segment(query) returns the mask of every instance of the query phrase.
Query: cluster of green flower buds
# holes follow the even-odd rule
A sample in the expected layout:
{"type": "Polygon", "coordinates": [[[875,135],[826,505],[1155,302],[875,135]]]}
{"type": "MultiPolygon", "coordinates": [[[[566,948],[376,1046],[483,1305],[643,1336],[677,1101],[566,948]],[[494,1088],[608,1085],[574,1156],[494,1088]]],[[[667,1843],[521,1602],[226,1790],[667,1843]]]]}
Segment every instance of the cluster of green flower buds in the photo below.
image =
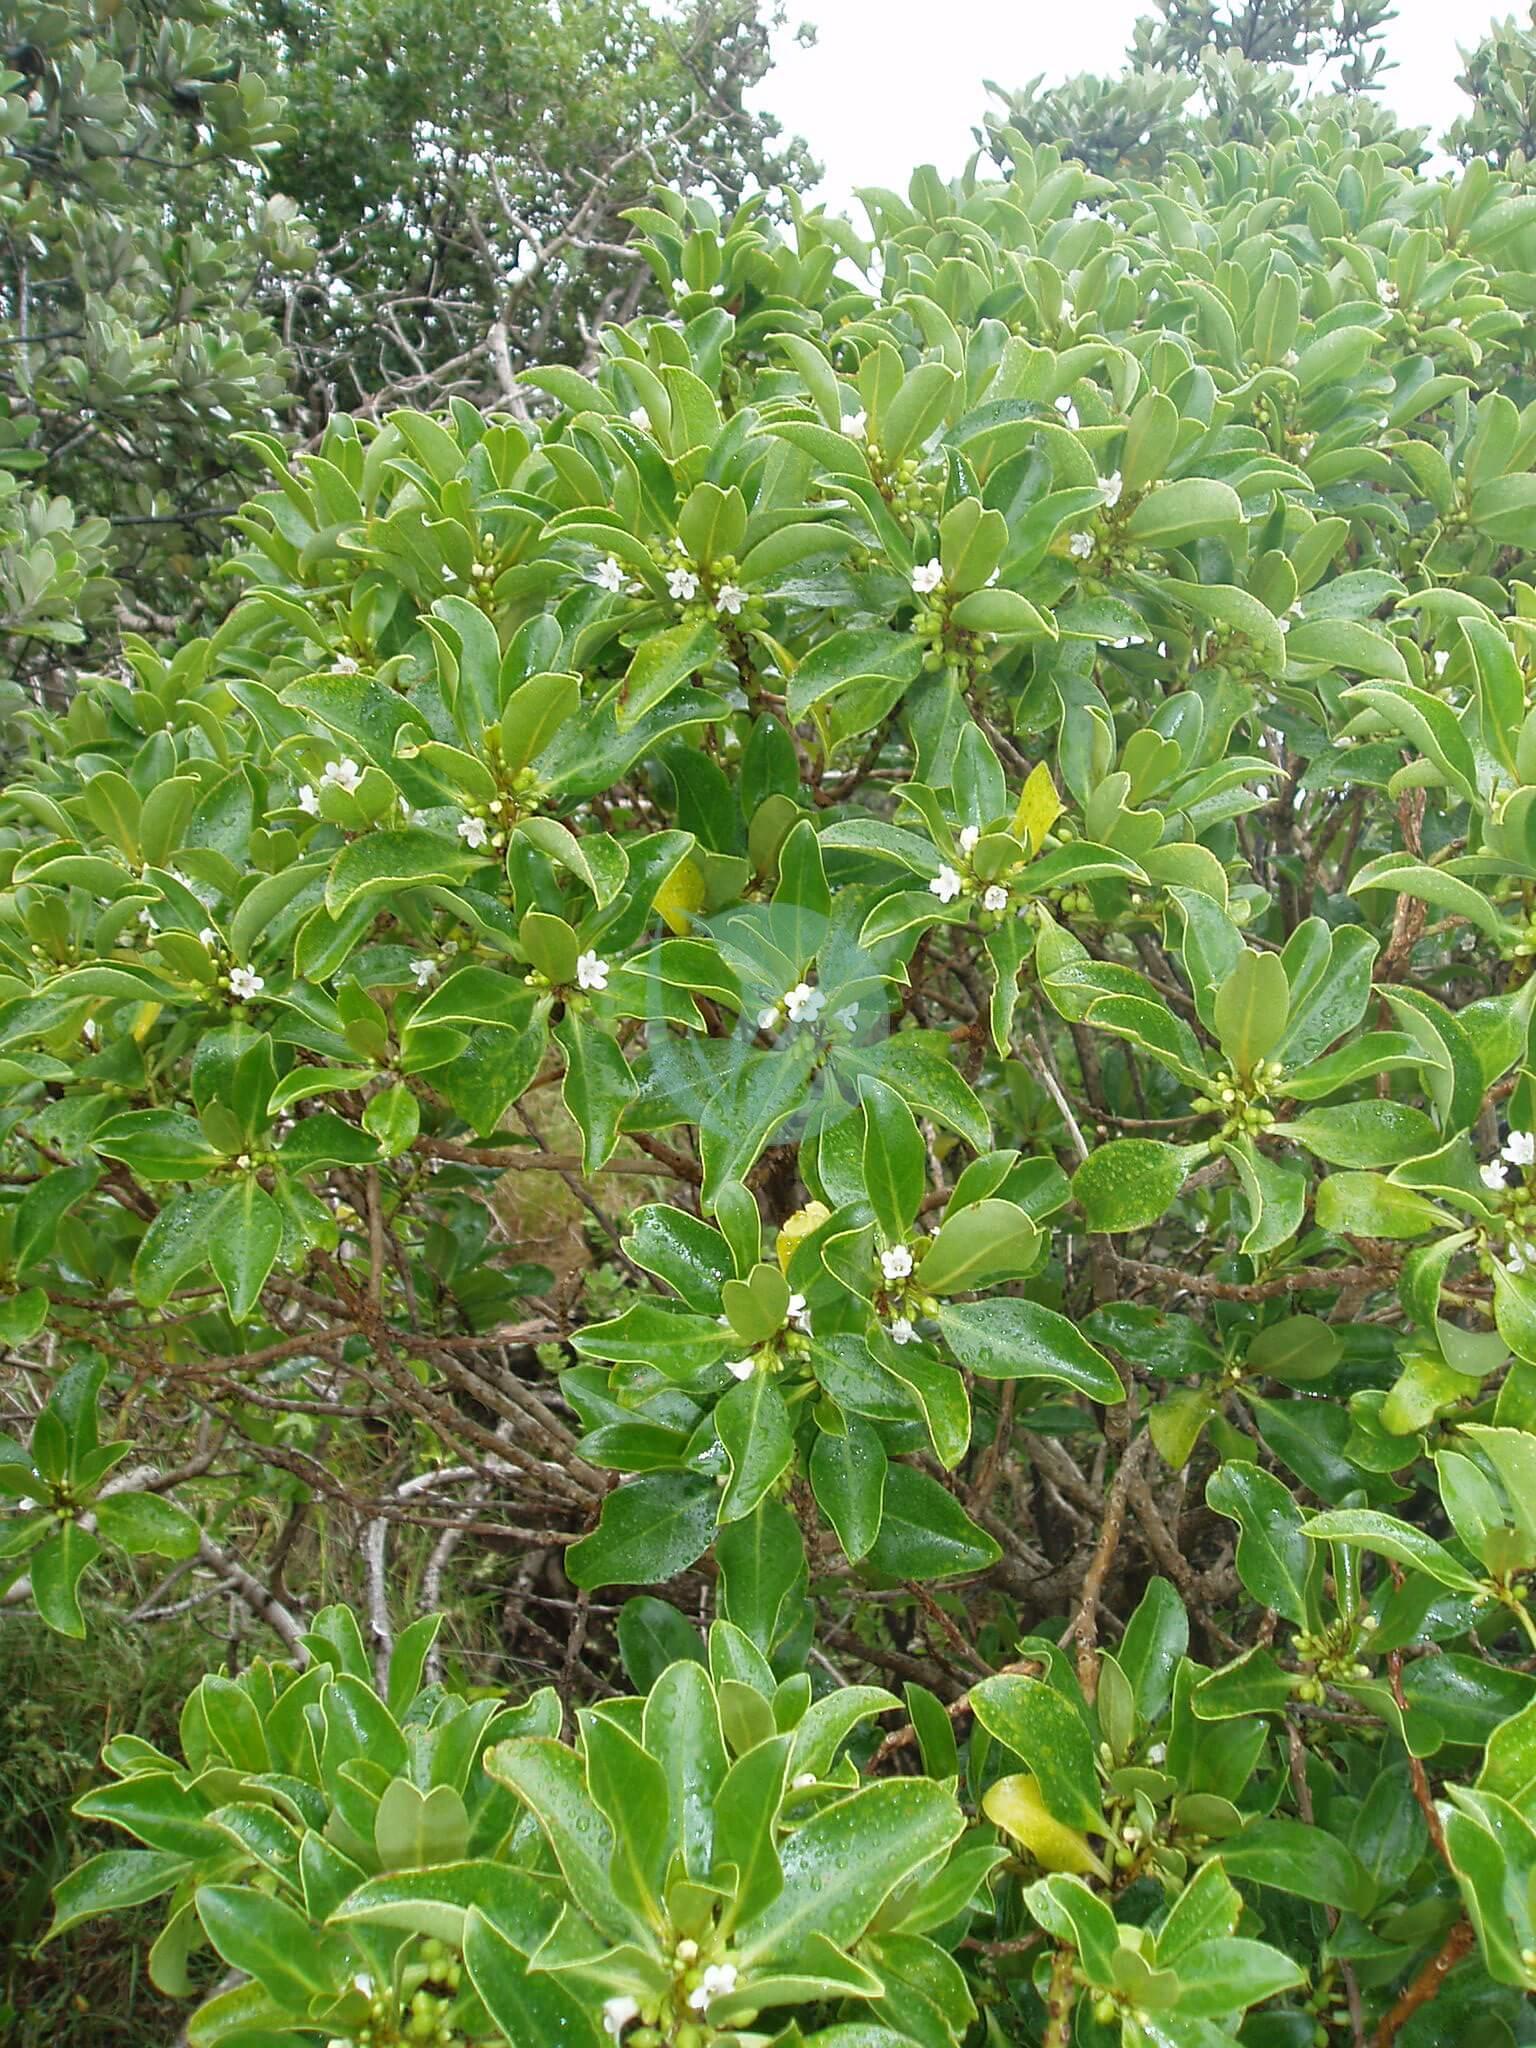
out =
{"type": "Polygon", "coordinates": [[[468,2048],[468,2042],[450,2020],[461,1979],[461,1963],[439,1942],[424,1943],[422,1959],[403,1971],[398,2005],[387,1992],[376,1992],[370,1999],[369,2019],[351,2036],[356,2048],[468,2048]],[[440,1950],[448,1960],[427,1959],[427,1949],[440,1950]]]}
{"type": "Polygon", "coordinates": [[[1316,1705],[1324,1704],[1326,1683],[1345,1684],[1370,1678],[1370,1667],[1357,1659],[1356,1628],[1348,1619],[1341,1619],[1315,1633],[1299,1630],[1294,1639],[1295,1654],[1304,1663],[1312,1667],[1311,1671],[1298,1674],[1291,1679],[1291,1691],[1298,1699],[1316,1705]]]}
{"type": "Polygon", "coordinates": [[[1230,1068],[1212,1090],[1193,1097],[1192,1107],[1196,1113],[1218,1115],[1223,1119],[1222,1132],[1224,1136],[1256,1135],[1270,1129],[1276,1121],[1274,1115],[1262,1105],[1282,1080],[1284,1071],[1281,1062],[1260,1058],[1246,1075],[1230,1068]]]}

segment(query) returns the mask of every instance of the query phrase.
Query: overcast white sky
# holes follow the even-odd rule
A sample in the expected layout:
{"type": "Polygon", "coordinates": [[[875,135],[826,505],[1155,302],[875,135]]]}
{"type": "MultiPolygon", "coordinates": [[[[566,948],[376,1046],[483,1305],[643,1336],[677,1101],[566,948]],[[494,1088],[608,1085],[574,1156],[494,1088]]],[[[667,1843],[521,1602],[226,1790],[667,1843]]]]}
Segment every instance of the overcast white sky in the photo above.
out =
{"type": "MultiPolygon", "coordinates": [[[[992,102],[982,87],[984,77],[1014,87],[1043,72],[1052,81],[1074,72],[1118,70],[1136,17],[1152,10],[1145,0],[789,0],[789,21],[780,39],[778,64],[757,94],[758,102],[807,139],[827,173],[821,196],[841,204],[858,185],[882,184],[904,191],[913,167],[931,161],[946,177],[959,172],[974,145],[970,131],[992,102]],[[818,44],[808,51],[797,47],[792,33],[802,19],[815,25],[818,44]]],[[[1388,75],[1386,97],[1405,121],[1430,125],[1434,141],[1467,103],[1455,87],[1458,42],[1475,46],[1494,10],[1483,0],[1400,0],[1388,47],[1399,68],[1388,75]]]]}

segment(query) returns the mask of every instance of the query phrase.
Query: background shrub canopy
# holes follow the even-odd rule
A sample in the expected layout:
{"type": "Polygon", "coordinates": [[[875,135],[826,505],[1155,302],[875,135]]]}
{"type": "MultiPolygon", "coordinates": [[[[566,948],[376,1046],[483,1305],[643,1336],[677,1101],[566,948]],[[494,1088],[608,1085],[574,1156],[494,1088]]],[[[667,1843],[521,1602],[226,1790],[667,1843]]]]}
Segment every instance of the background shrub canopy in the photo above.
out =
{"type": "MultiPolygon", "coordinates": [[[[862,195],[871,233],[799,205],[655,192],[577,278],[578,225],[550,259],[549,320],[622,317],[515,375],[503,308],[459,276],[423,388],[452,391],[458,321],[503,326],[483,404],[318,406],[308,446],[271,432],[276,342],[252,328],[228,460],[264,470],[223,565],[155,558],[151,610],[179,575],[202,593],[184,630],[151,620],[16,714],[0,821],[0,1323],[20,1426],[0,1446],[6,1627],[29,1605],[62,1638],[230,1594],[253,1641],[193,1689],[174,1733],[116,1733],[77,1814],[124,1831],[58,1886],[54,1934],[158,1900],[153,1984],[197,2006],[189,2041],[865,2047],[1530,2042],[1536,1955],[1536,1107],[1528,1040],[1536,997],[1536,398],[1529,392],[1536,204],[1521,149],[1473,128],[1454,176],[1364,99],[1377,9],[1339,49],[1341,94],[1309,103],[1269,64],[1317,52],[1214,42],[1192,115],[1174,7],[1118,92],[1162,86],[1181,130],[1156,160],[1089,166],[1042,136],[1038,95],[1015,95],[966,178],[862,195]]],[[[108,538],[64,506],[11,553],[18,650],[103,630],[108,538]]],[[[263,87],[195,45],[236,154],[290,142],[263,87]]],[[[97,162],[79,94],[99,95],[108,164],[143,111],[111,97],[95,27],[70,50],[68,137],[97,162]]],[[[466,222],[498,179],[477,156],[452,190],[466,222]]],[[[337,340],[387,384],[381,327],[337,340]]],[[[45,428],[14,421],[24,471],[45,428]]],[[[206,169],[232,208],[245,173],[206,169]]]]}

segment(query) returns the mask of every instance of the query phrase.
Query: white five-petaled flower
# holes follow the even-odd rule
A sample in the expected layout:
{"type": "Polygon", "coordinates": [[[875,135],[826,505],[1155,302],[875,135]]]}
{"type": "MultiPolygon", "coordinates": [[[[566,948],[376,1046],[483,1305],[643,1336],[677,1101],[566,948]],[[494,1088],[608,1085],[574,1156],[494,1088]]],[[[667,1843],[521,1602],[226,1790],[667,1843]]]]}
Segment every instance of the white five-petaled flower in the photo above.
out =
{"type": "Polygon", "coordinates": [[[1443,675],[1449,660],[1449,650],[1439,649],[1434,652],[1433,659],[1434,674],[1438,677],[1443,675]]]}
{"type": "Polygon", "coordinates": [[[1006,888],[996,883],[987,887],[982,896],[982,908],[988,912],[1001,913],[1007,909],[1009,898],[1006,888]]]}
{"type": "Polygon", "coordinates": [[[200,929],[197,936],[200,943],[207,947],[215,947],[219,942],[218,934],[215,929],[210,926],[206,926],[200,929]]]}
{"type": "Polygon", "coordinates": [[[355,760],[350,757],[327,762],[321,772],[321,784],[334,786],[349,794],[357,791],[363,778],[363,770],[355,760]]]}
{"type": "Polygon", "coordinates": [[[818,1020],[825,1006],[826,999],[823,992],[807,983],[801,982],[786,992],[783,999],[785,1009],[791,1022],[813,1024],[818,1020]]]}
{"type": "Polygon", "coordinates": [[[435,958],[425,957],[412,962],[411,971],[418,987],[424,989],[439,973],[439,965],[435,958]]]}
{"type": "Polygon", "coordinates": [[[1121,472],[1116,471],[1100,483],[1106,507],[1112,508],[1118,504],[1123,491],[1123,478],[1121,472]]]}
{"type": "Polygon", "coordinates": [[[780,1020],[780,1012],[778,1006],[768,1006],[759,1011],[757,1022],[760,1031],[772,1031],[778,1028],[780,1020]]]}
{"type": "Polygon", "coordinates": [[[947,864],[942,864],[937,875],[930,881],[928,888],[941,902],[948,903],[953,901],[959,896],[962,885],[962,879],[958,872],[947,864]]]}
{"type": "Polygon", "coordinates": [[[1527,1240],[1517,1245],[1512,1238],[1507,1245],[1505,1262],[1510,1273],[1518,1275],[1529,1266],[1536,1265],[1536,1246],[1527,1240]]]}
{"type": "Polygon", "coordinates": [[[330,673],[342,675],[358,673],[360,663],[354,658],[344,653],[337,656],[330,666],[330,673]]]}
{"type": "Polygon", "coordinates": [[[628,417],[630,424],[640,429],[649,429],[649,416],[645,407],[640,404],[630,410],[628,417]]]}
{"type": "Polygon", "coordinates": [[[627,2026],[640,2016],[639,2003],[630,1995],[617,1995],[606,1999],[602,2009],[602,2021],[604,2032],[617,2041],[627,2026]]]}
{"type": "Polygon", "coordinates": [[[678,602],[688,602],[695,598],[700,587],[698,575],[690,567],[680,566],[668,571],[666,579],[670,596],[678,602]]]}
{"type": "Polygon", "coordinates": [[[726,1370],[736,1379],[743,1382],[752,1377],[756,1370],[755,1360],[751,1357],[726,1362],[726,1370]]]}
{"type": "Polygon", "coordinates": [[[1501,1157],[1512,1165],[1523,1168],[1536,1164],[1536,1136],[1529,1132],[1512,1131],[1501,1149],[1501,1157]]]}
{"type": "Polygon", "coordinates": [[[460,820],[456,828],[458,834],[471,849],[478,850],[487,845],[488,835],[488,827],[486,821],[478,817],[469,816],[460,820]]]}
{"type": "Polygon", "coordinates": [[[261,994],[265,985],[263,977],[244,967],[235,967],[230,974],[231,995],[242,1001],[254,999],[261,994]]]}
{"type": "Polygon", "coordinates": [[[738,616],[746,603],[748,594],[744,588],[736,584],[728,582],[720,586],[716,596],[716,609],[732,617],[738,616]]]}
{"type": "Polygon", "coordinates": [[[841,422],[841,431],[851,438],[862,440],[867,437],[867,411],[860,409],[844,416],[841,422]]]}
{"type": "Polygon", "coordinates": [[[298,807],[307,814],[313,816],[318,815],[320,807],[318,794],[312,785],[305,783],[300,786],[297,796],[298,807]]]}
{"type": "Polygon", "coordinates": [[[609,963],[599,957],[594,950],[588,949],[577,958],[577,985],[584,990],[601,992],[606,989],[609,975],[609,963]]]}
{"type": "Polygon", "coordinates": [[[889,1332],[892,1341],[898,1345],[906,1345],[917,1341],[917,1333],[914,1325],[910,1318],[904,1315],[898,1317],[892,1322],[889,1332]]]}
{"type": "Polygon", "coordinates": [[[1506,1187],[1508,1169],[1502,1162],[1497,1160],[1480,1166],[1479,1176],[1484,1187],[1490,1190],[1501,1190],[1506,1187]]]}
{"type": "Polygon", "coordinates": [[[930,559],[927,563],[914,566],[911,575],[911,587],[915,593],[922,595],[934,592],[939,586],[942,580],[943,573],[941,561],[936,557],[930,559]]]}
{"type": "Polygon", "coordinates": [[[715,1997],[729,1994],[735,1990],[739,1973],[736,1965],[728,1963],[706,1965],[700,1985],[690,1994],[688,2003],[693,2010],[704,2012],[715,1997]]]}
{"type": "Polygon", "coordinates": [[[1399,304],[1399,291],[1397,285],[1390,280],[1382,279],[1377,282],[1377,296],[1383,307],[1394,308],[1399,304]]]}
{"type": "Polygon", "coordinates": [[[912,1274],[914,1264],[911,1250],[906,1245],[896,1245],[882,1252],[880,1256],[881,1267],[884,1279],[888,1282],[893,1283],[906,1279],[912,1274]]]}
{"type": "Polygon", "coordinates": [[[1086,201],[1079,201],[1074,205],[1072,217],[1074,221],[1081,221],[1096,218],[1094,210],[1086,201]]]}
{"type": "Polygon", "coordinates": [[[1068,553],[1074,559],[1085,560],[1092,556],[1094,549],[1093,535],[1085,531],[1074,531],[1069,538],[1068,553]]]}
{"type": "Polygon", "coordinates": [[[811,1333],[811,1319],[805,1296],[801,1293],[791,1293],[786,1312],[788,1321],[792,1326],[806,1334],[811,1333]]]}
{"type": "Polygon", "coordinates": [[[597,587],[611,594],[619,594],[624,586],[625,578],[624,571],[617,558],[610,554],[599,563],[592,579],[597,587]]]}
{"type": "Polygon", "coordinates": [[[980,827],[973,825],[968,825],[962,828],[958,836],[958,843],[961,853],[965,855],[971,854],[979,841],[980,827]]]}
{"type": "Polygon", "coordinates": [[[858,1025],[858,1007],[856,1003],[850,1003],[835,1013],[835,1020],[840,1027],[850,1033],[856,1032],[858,1025]]]}

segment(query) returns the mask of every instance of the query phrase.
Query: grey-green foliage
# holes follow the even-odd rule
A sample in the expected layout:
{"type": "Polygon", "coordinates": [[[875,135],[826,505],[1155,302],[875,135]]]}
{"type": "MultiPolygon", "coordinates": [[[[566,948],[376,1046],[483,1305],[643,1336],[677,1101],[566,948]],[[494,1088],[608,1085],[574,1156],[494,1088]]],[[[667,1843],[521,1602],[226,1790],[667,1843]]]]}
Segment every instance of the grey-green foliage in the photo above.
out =
{"type": "Polygon", "coordinates": [[[1492,23],[1486,37],[1470,51],[1462,50],[1464,69],[1456,83],[1473,101],[1472,110],[1455,121],[1445,139],[1447,148],[1464,161],[1480,156],[1517,176],[1528,176],[1531,157],[1536,156],[1536,33],[1509,17],[1492,23]]]}
{"type": "Polygon", "coordinates": [[[181,609],[217,529],[217,509],[242,495],[239,429],[274,421],[286,398],[282,348],[256,298],[267,275],[301,269],[309,260],[308,234],[291,203],[268,191],[259,166],[285,136],[281,103],[231,51],[223,10],[207,0],[147,0],[131,6],[84,0],[44,6],[30,1],[0,10],[0,470],[18,479],[0,502],[0,621],[9,671],[43,668],[53,648],[82,640],[111,604],[108,562],[132,581],[135,606],[148,617],[181,609]]]}
{"type": "Polygon", "coordinates": [[[1159,14],[1138,20],[1122,72],[1111,76],[1083,73],[1048,88],[1039,76],[1018,91],[992,87],[1007,104],[1005,117],[988,116],[985,127],[993,143],[1008,129],[1032,145],[1050,143],[1104,175],[1157,176],[1175,152],[1188,152],[1204,163],[1213,151],[1236,142],[1256,143],[1302,132],[1307,121],[1331,116],[1366,144],[1382,144],[1409,166],[1423,161],[1423,131],[1404,129],[1373,95],[1389,65],[1383,35],[1391,14],[1385,0],[1156,0],[1159,14]]]}

